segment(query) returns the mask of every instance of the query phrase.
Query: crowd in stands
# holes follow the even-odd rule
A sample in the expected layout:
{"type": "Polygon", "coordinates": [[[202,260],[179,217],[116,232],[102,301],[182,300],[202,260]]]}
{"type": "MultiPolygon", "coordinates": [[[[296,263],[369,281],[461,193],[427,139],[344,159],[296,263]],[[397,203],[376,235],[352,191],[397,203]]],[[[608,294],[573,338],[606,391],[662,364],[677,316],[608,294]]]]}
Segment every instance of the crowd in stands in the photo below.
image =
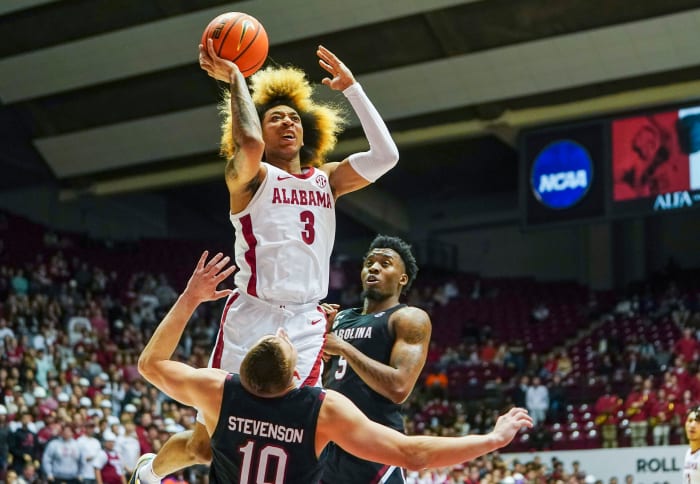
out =
{"type": "MultiPolygon", "coordinates": [[[[121,482],[119,475],[128,475],[143,452],[156,452],[171,434],[192,427],[195,417],[194,409],[179,406],[142,380],[137,369],[138,356],[157,324],[173,302],[186,281],[187,269],[205,247],[198,244],[174,241],[126,244],[120,247],[100,245],[79,237],[48,232],[18,217],[3,215],[0,219],[0,238],[3,242],[0,254],[0,444],[0,481],[24,483],[79,479],[94,483],[97,468],[104,483],[121,482]]],[[[198,308],[176,356],[194,366],[205,366],[213,343],[221,310],[215,303],[198,308]]]]}
{"type": "MultiPolygon", "coordinates": [[[[488,318],[480,328],[471,328],[460,315],[453,324],[449,318],[437,320],[433,315],[434,333],[451,324],[462,329],[461,338],[455,338],[456,343],[433,343],[421,386],[409,405],[409,431],[417,434],[462,435],[487,431],[505,408],[514,405],[527,407],[537,424],[534,429],[519,436],[505,451],[564,450],[676,444],[685,443],[684,422],[689,407],[700,401],[699,335],[700,325],[700,293],[697,273],[669,270],[629,289],[632,295],[588,294],[587,300],[572,298],[577,310],[562,310],[562,302],[533,298],[530,315],[519,319],[521,336],[504,325],[489,326],[488,318]],[[566,339],[559,339],[553,334],[550,345],[538,345],[537,332],[543,324],[552,333],[567,331],[566,339]]],[[[464,306],[464,300],[499,299],[502,305],[512,304],[513,295],[493,290],[488,296],[466,290],[467,296],[443,303],[425,298],[417,302],[435,313],[435,307],[464,306]]],[[[464,482],[464,469],[457,469],[460,477],[452,482],[464,482]]],[[[480,302],[487,308],[492,304],[489,300],[480,302]]],[[[415,482],[446,482],[440,479],[415,482]]],[[[460,312],[442,311],[443,316],[460,312]]]]}
{"type": "MultiPolygon", "coordinates": [[[[573,283],[546,283],[516,279],[483,279],[475,275],[432,273],[425,268],[405,302],[429,310],[433,323],[433,340],[422,378],[406,408],[409,434],[462,435],[487,432],[503,409],[515,404],[527,407],[537,422],[536,428],[520,435],[505,451],[574,449],[678,443],[683,441],[682,422],[686,407],[700,398],[700,372],[698,368],[700,303],[693,277],[670,272],[631,291],[629,297],[593,292],[573,283]]],[[[223,250],[200,243],[144,241],[118,245],[94,242],[74,235],[57,234],[16,216],[0,215],[0,476],[0,481],[23,483],[44,482],[45,478],[94,480],[96,468],[106,484],[130,473],[139,454],[156,451],[171,434],[194,426],[195,410],[176,404],[140,379],[136,364],[141,349],[186,282],[190,267],[203,249],[223,250]]],[[[507,462],[497,453],[459,467],[411,474],[409,483],[445,483],[596,482],[579,469],[563,469],[559,462],[507,462]]],[[[217,331],[223,302],[201,305],[188,327],[176,356],[194,366],[205,366],[217,331]]],[[[328,301],[348,307],[359,303],[359,260],[348,258],[334,261],[328,301]]],[[[200,480],[207,471],[195,468],[169,478],[171,482],[200,480]]]]}
{"type": "MultiPolygon", "coordinates": [[[[499,335],[487,330],[483,336],[466,334],[456,346],[433,344],[425,372],[424,387],[411,404],[411,426],[415,433],[437,433],[482,432],[493,423],[493,417],[512,404],[527,407],[537,424],[535,431],[524,434],[514,447],[522,449],[579,449],[603,447],[663,445],[683,443],[683,422],[689,406],[700,399],[700,372],[697,364],[700,351],[697,335],[700,319],[700,302],[694,286],[682,292],[676,282],[665,279],[658,295],[647,295],[642,306],[637,302],[631,305],[623,301],[605,308],[586,306],[576,332],[562,344],[555,344],[540,351],[528,351],[529,341],[524,345],[518,340],[499,340],[499,335]]],[[[545,323],[552,330],[558,330],[556,319],[545,323]]],[[[525,326],[544,324],[537,318],[532,318],[525,326]]],[[[434,332],[447,322],[434,320],[434,332]]]]}
{"type": "Polygon", "coordinates": [[[538,483],[599,484],[633,484],[634,480],[632,475],[616,476],[604,481],[582,468],[579,462],[575,461],[567,468],[563,462],[555,457],[548,461],[543,460],[540,456],[534,455],[528,462],[523,462],[516,459],[508,459],[503,455],[496,452],[462,465],[450,468],[432,469],[408,473],[406,484],[519,484],[538,483]]]}

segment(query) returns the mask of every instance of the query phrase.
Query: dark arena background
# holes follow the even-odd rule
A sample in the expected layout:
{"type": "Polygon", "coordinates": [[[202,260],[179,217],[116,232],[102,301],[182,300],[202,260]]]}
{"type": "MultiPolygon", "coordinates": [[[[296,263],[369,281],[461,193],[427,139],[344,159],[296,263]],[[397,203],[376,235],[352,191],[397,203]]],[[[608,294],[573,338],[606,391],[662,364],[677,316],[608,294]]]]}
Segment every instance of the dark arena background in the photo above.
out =
{"type": "MultiPolygon", "coordinates": [[[[367,244],[378,233],[399,235],[412,243],[422,270],[406,302],[428,310],[434,327],[428,364],[405,408],[407,433],[454,435],[488,432],[502,409],[525,402],[524,393],[537,377],[549,392],[546,419],[500,452],[456,467],[409,474],[409,482],[534,482],[574,478],[581,482],[679,482],[687,444],[683,429],[687,408],[700,402],[700,250],[700,2],[696,0],[426,0],[277,1],[159,0],[3,0],[0,4],[0,400],[0,480],[40,482],[45,478],[44,448],[66,428],[101,439],[114,433],[128,471],[140,453],[157,450],[170,434],[193,426],[193,410],[175,404],[142,381],[135,367],[140,350],[186,281],[202,249],[232,251],[233,243],[222,159],[218,156],[219,122],[216,105],[223,86],[207,76],[197,64],[197,46],[204,26],[222,11],[245,11],[261,21],[271,41],[267,65],[297,64],[317,84],[325,74],[314,55],[318,44],[326,45],[346,63],[385,119],[401,153],[398,166],[371,186],[340,199],[329,301],[347,307],[358,303],[360,262],[367,244]],[[643,413],[631,405],[639,392],[646,397],[643,413]]],[[[177,356],[195,366],[206,365],[222,306],[213,303],[196,314],[177,356]]],[[[359,123],[353,116],[330,160],[368,148],[359,123]]],[[[205,483],[206,469],[192,468],[170,479],[205,483]]],[[[344,97],[318,84],[318,98],[345,104],[344,97]]]]}

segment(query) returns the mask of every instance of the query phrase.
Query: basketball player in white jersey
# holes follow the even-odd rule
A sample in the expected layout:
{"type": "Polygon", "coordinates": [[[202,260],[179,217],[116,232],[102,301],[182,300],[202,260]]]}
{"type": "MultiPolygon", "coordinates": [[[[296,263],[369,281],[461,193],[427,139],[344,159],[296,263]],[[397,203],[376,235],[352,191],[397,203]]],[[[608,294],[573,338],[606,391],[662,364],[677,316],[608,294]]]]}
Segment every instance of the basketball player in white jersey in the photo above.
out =
{"type": "Polygon", "coordinates": [[[700,484],[700,404],[691,408],[687,416],[685,424],[685,431],[689,446],[685,456],[683,471],[683,484],[700,484]]]}
{"type": "MultiPolygon", "coordinates": [[[[230,90],[222,104],[223,118],[221,152],[226,157],[225,178],[230,195],[230,218],[235,229],[236,289],[226,302],[216,343],[209,366],[237,373],[247,351],[263,336],[284,328],[299,353],[295,378],[296,386],[320,386],[326,317],[318,302],[327,295],[330,259],[335,237],[335,204],[338,197],[369,185],[393,167],[398,162],[398,151],[383,120],[349,70],[335,55],[323,46],[318,46],[319,65],[331,75],[321,82],[346,96],[359,119],[369,143],[369,151],[353,154],[339,162],[326,162],[325,156],[332,150],[343,123],[342,113],[335,106],[316,104],[311,98],[312,88],[302,71],[295,68],[268,68],[252,75],[250,91],[236,64],[216,56],[211,39],[207,46],[200,45],[200,65],[212,78],[230,83],[230,90]]],[[[173,435],[151,463],[152,455],[144,455],[140,460],[132,482],[159,482],[160,478],[187,466],[212,461],[209,437],[202,423],[198,421],[195,430],[173,435]]]]}

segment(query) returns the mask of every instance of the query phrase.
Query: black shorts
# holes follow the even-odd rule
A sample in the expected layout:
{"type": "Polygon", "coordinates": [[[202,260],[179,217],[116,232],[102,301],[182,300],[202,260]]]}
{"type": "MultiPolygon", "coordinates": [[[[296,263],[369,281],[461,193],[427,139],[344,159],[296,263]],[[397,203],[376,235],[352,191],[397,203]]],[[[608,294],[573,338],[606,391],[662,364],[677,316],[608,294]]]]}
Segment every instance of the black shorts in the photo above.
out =
{"type": "Polygon", "coordinates": [[[360,459],[348,453],[333,443],[329,443],[322,456],[324,465],[321,484],[405,484],[405,473],[403,468],[383,464],[360,459]]]}

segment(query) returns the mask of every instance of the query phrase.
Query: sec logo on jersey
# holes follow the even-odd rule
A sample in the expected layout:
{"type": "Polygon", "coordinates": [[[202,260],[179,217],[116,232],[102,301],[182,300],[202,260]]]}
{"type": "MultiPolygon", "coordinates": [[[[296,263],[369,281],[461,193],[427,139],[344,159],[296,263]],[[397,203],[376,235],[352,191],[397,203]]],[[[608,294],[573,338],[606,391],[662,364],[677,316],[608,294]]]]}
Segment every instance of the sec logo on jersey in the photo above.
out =
{"type": "Polygon", "coordinates": [[[320,188],[325,188],[327,184],[327,178],[323,175],[317,175],[315,179],[315,181],[316,185],[320,188]]]}

